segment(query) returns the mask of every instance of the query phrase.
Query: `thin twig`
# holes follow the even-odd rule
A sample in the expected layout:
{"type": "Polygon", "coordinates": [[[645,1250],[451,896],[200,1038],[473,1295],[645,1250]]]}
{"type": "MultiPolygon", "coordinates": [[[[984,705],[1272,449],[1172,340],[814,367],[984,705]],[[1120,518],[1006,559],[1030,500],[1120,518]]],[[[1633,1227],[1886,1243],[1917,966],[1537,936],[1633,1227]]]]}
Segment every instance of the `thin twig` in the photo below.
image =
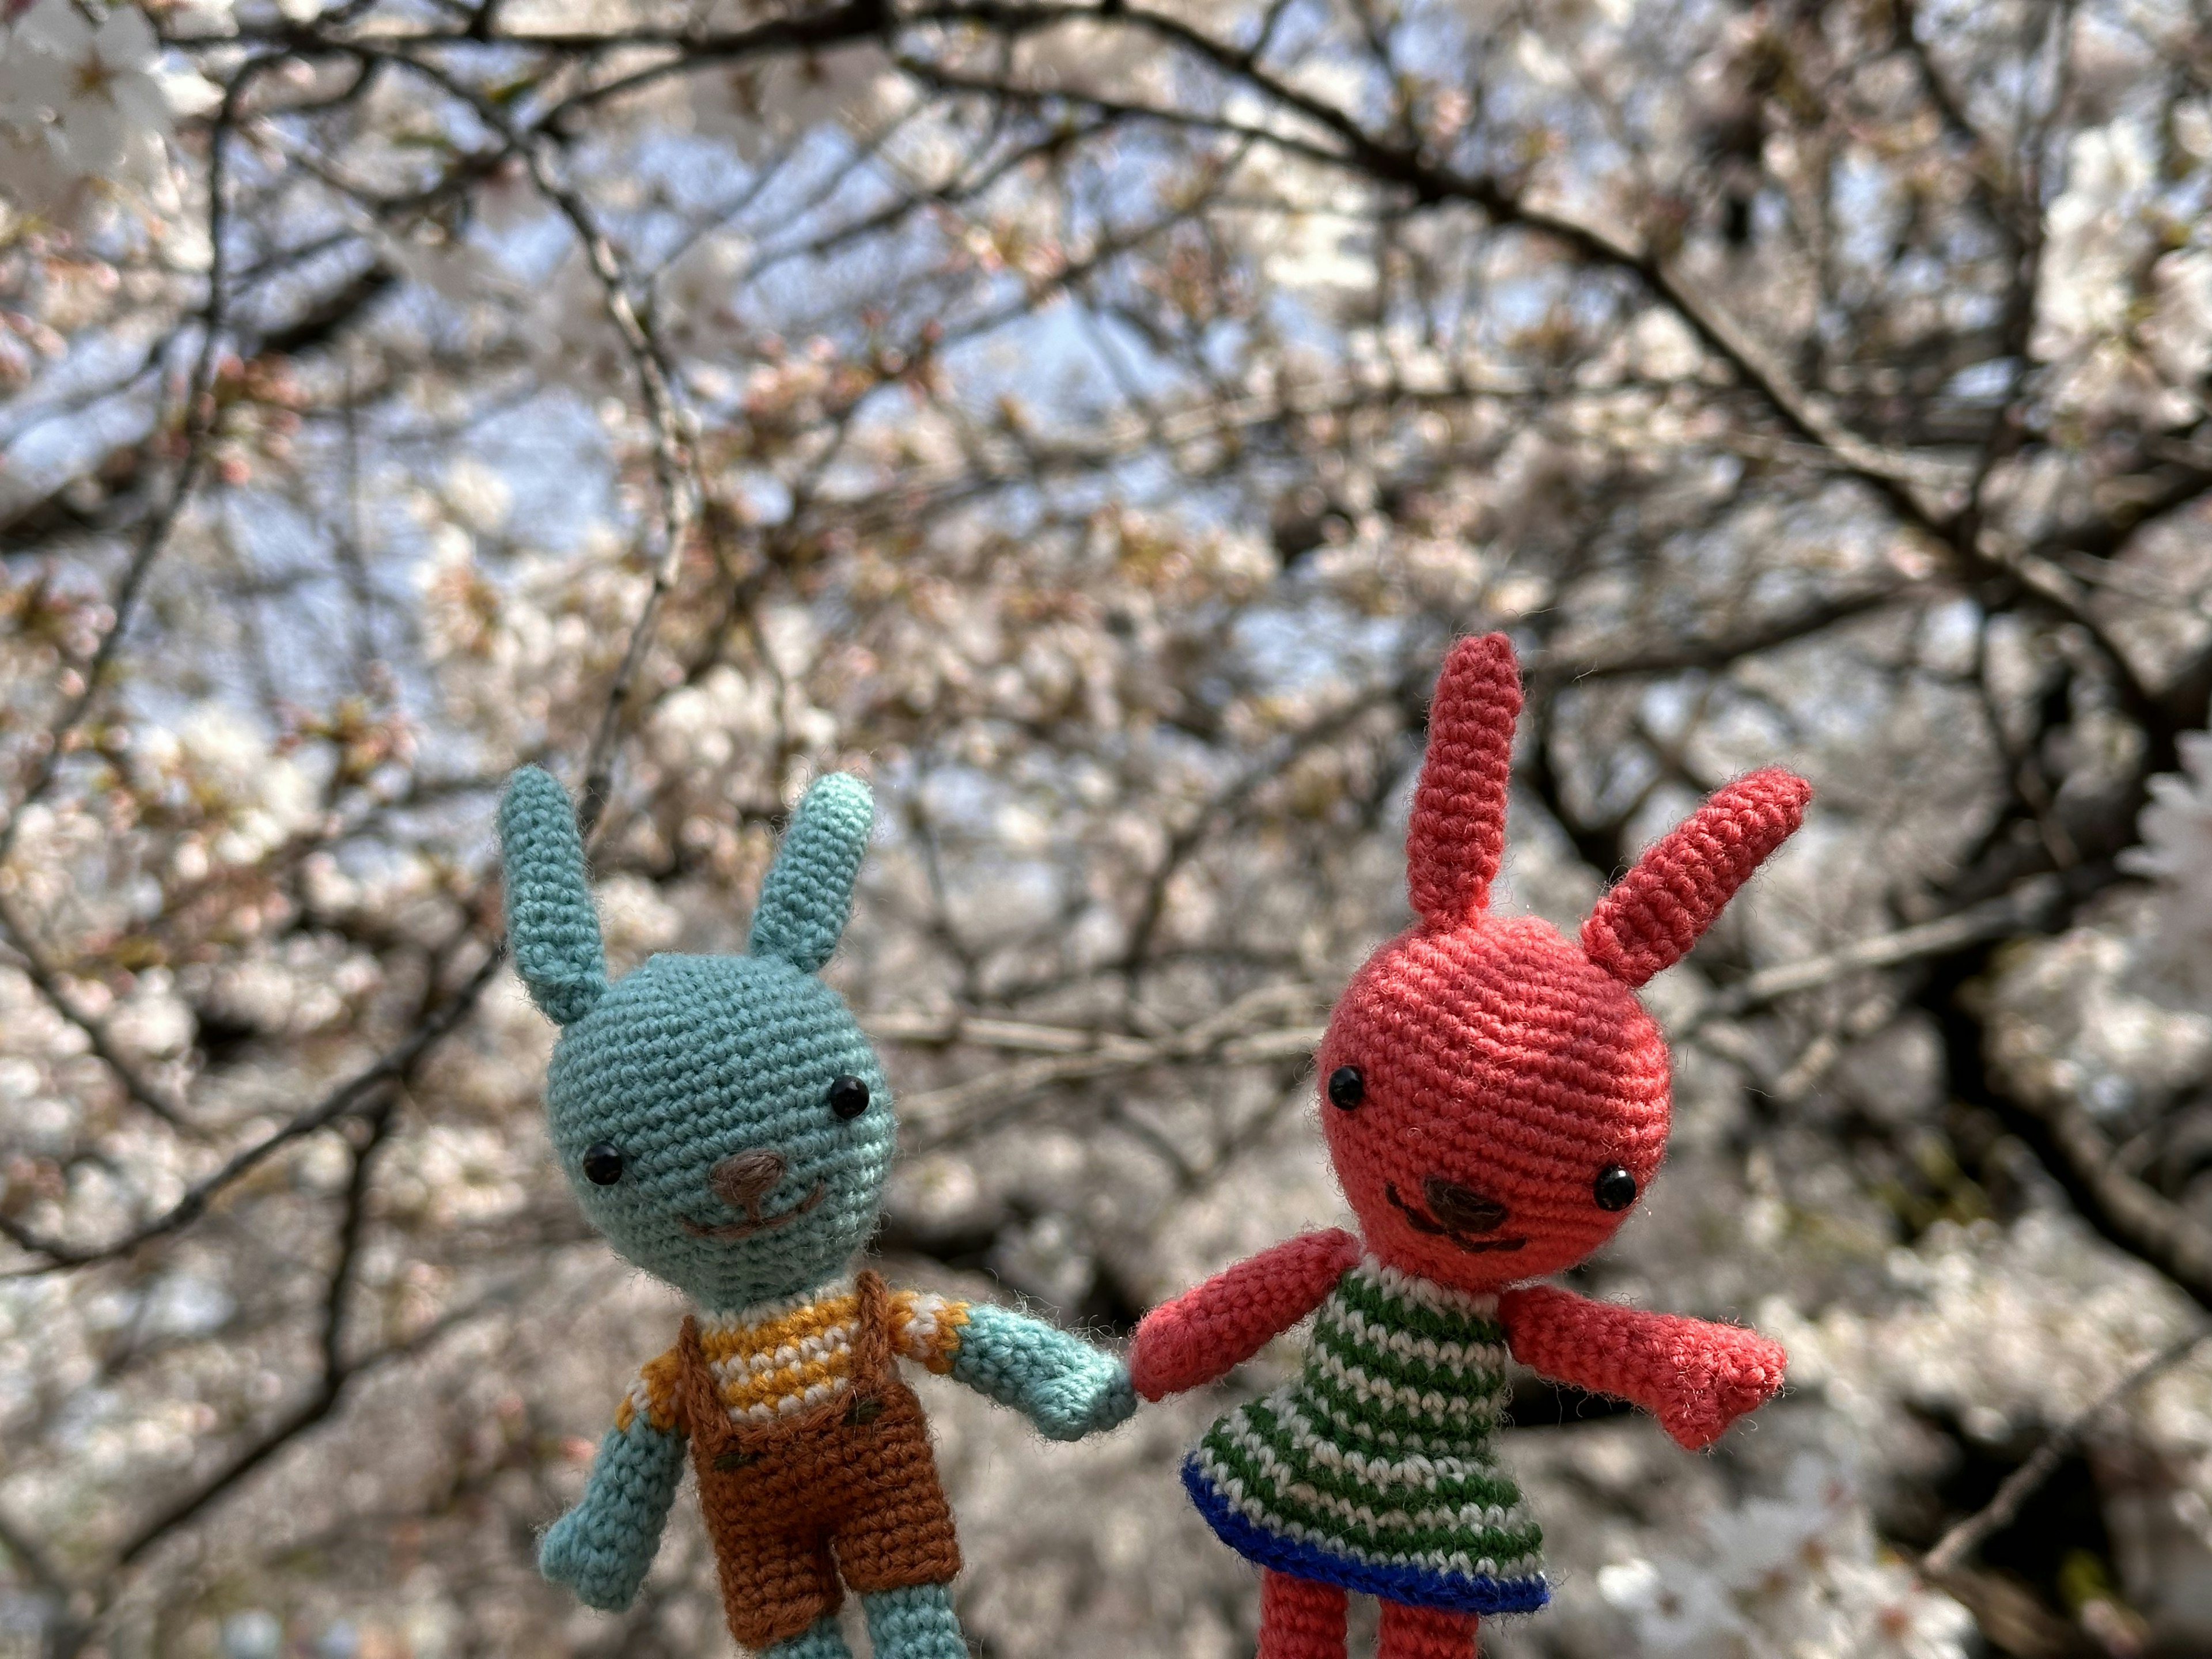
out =
{"type": "Polygon", "coordinates": [[[1899,965],[1989,939],[2002,938],[2033,927],[2055,907],[2058,896],[2044,884],[2031,884],[2021,893],[1976,906],[1952,916],[1859,940],[1828,952],[1761,970],[1713,995],[1680,1030],[1685,1036],[1712,1019],[1732,1017],[1790,995],[1820,988],[1857,973],[1899,965]]]}
{"type": "Polygon", "coordinates": [[[692,435],[696,424],[678,400],[666,356],[649,321],[640,315],[633,299],[634,276],[581,193],[559,177],[550,157],[550,140],[517,126],[504,108],[434,64],[404,56],[391,59],[461,99],[525,159],[538,191],[558,210],[579,238],[603,293],[605,307],[638,374],[647,408],[660,506],[660,556],[584,760],[578,815],[580,833],[587,844],[595,834],[611,793],[612,764],[623,721],[665,599],[675,583],[702,494],[694,460],[692,435]]]}
{"type": "Polygon", "coordinates": [[[1264,986],[1204,1019],[1149,1039],[1104,1030],[954,1017],[884,1015],[867,1021],[869,1033],[884,1040],[935,1044],[966,1043],[1038,1056],[908,1098],[903,1108],[919,1151],[939,1149],[985,1129],[1006,1110],[1049,1087],[1121,1074],[1153,1065],[1277,1065],[1309,1057],[1323,1033],[1318,1024],[1272,1025],[1261,1022],[1292,1008],[1319,1006],[1322,994],[1310,985],[1264,986]]]}
{"type": "Polygon", "coordinates": [[[2191,1356],[2212,1332],[2212,1326],[2201,1326],[2154,1353],[2043,1443],[2026,1462],[2007,1477],[1987,1504],[1980,1510],[1950,1527],[1922,1559],[1921,1570],[1929,1578],[1940,1580],[1960,1568],[1987,1540],[2012,1522],[2027,1501],[2051,1476],[2100,1419],[2160,1375],[2191,1356]]]}
{"type": "Polygon", "coordinates": [[[356,1285],[355,1269],[366,1222],[375,1157],[394,1127],[398,1115],[396,1095],[387,1094],[368,1117],[368,1139],[354,1152],[339,1231],[337,1257],[331,1272],[322,1339],[323,1375],[327,1386],[343,1375],[343,1332],[356,1285]]]}
{"type": "Polygon", "coordinates": [[[153,1220],[106,1244],[84,1249],[40,1237],[0,1214],[0,1231],[21,1249],[49,1258],[45,1264],[1,1276],[21,1277],[82,1267],[116,1259],[196,1222],[220,1194],[282,1148],[352,1114],[377,1105],[387,1088],[404,1082],[436,1044],[459,1025],[492,981],[504,959],[504,945],[491,949],[476,971],[402,1042],[325,1096],[319,1103],[234,1154],[216,1172],[192,1186],[176,1203],[153,1220]]]}
{"type": "Polygon", "coordinates": [[[298,1437],[331,1415],[356,1382],[399,1360],[416,1356],[460,1326],[483,1316],[509,1299],[510,1291],[504,1287],[464,1308],[449,1313],[415,1336],[381,1349],[320,1380],[313,1394],[284,1415],[263,1437],[229,1460],[215,1475],[141,1525],[113,1558],[115,1570],[127,1568],[173,1531],[206,1509],[298,1437]]]}
{"type": "Polygon", "coordinates": [[[175,1128],[185,1128],[179,1103],[155,1086],[116,1045],[105,1021],[84,1008],[62,982],[62,975],[46,957],[9,896],[0,896],[0,929],[20,960],[15,966],[55,1012],[84,1036],[93,1054],[103,1063],[122,1085],[127,1097],[150,1114],[175,1128]]]}
{"type": "Polygon", "coordinates": [[[27,808],[40,801],[52,785],[70,743],[103,689],[106,672],[122,643],[146,580],[166,548],[204,470],[216,412],[213,393],[219,340],[224,326],[227,279],[226,137],[234,127],[239,100],[264,68],[286,55],[280,52],[249,60],[232,80],[211,125],[209,163],[208,232],[210,242],[208,293],[203,312],[201,341],[186,391],[184,416],[185,447],[171,489],[144,526],[111,604],[112,619],[82,672],[83,682],[49,726],[31,777],[0,826],[0,866],[11,858],[27,808]]]}
{"type": "Polygon", "coordinates": [[[2072,1189],[2077,1203],[2094,1224],[2138,1258],[2159,1270],[2203,1307],[2212,1310],[2212,1227],[2121,1166],[2104,1131],[2081,1106],[2066,1101],[2033,1103],[2027,1108],[2039,1121],[2048,1151],[2060,1161],[2054,1172],[2072,1189]]]}

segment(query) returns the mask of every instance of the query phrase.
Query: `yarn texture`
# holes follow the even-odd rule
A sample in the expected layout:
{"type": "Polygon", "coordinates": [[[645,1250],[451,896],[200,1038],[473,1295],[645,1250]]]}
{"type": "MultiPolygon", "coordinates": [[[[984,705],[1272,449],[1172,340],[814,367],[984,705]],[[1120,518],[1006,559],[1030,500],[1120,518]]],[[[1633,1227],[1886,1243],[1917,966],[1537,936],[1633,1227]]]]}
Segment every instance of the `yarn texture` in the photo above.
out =
{"type": "Polygon", "coordinates": [[[728,1625],[740,1644],[787,1659],[839,1659],[848,1652],[833,1617],[847,1587],[861,1595],[877,1653],[885,1659],[958,1659],[966,1652],[947,1588],[960,1559],[921,1406],[897,1371],[902,1360],[945,1374],[1024,1413],[1049,1438],[1071,1439],[1115,1425],[1134,1409],[1126,1366],[1047,1323],[1010,1310],[894,1288],[850,1264],[875,1227],[897,1139],[891,1092],[873,1050],[841,997],[817,977],[846,926],[873,810],[863,782],[832,774],[807,791],[766,878],[742,956],[659,955],[611,983],[572,807],[551,776],[527,767],[512,780],[498,815],[513,957],[526,990],[561,1031],[547,1072],[546,1097],[551,1146],[586,1217],[624,1258],[685,1293],[696,1308],[668,1351],[643,1365],[617,1407],[580,1501],[544,1534],[539,1567],[595,1607],[628,1607],[645,1580],[688,1454],[716,1553],[728,1625]]]}
{"type": "Polygon", "coordinates": [[[541,1543],[539,1565],[546,1577],[568,1583],[587,1605],[607,1611],[629,1607],[642,1584],[684,1468],[684,1446],[681,1438],[641,1425],[610,1431],[600,1443],[592,1469],[592,1501],[575,1509],[549,1529],[541,1543]]]}
{"type": "Polygon", "coordinates": [[[730,1629],[740,1643],[757,1649],[801,1634],[841,1604],[841,1580],[864,1594],[949,1582],[961,1565],[951,1515],[937,1477],[920,1404],[893,1368],[888,1291],[878,1276],[865,1272],[858,1279],[850,1373],[845,1383],[799,1412],[735,1417],[722,1401],[723,1380],[705,1358],[696,1319],[686,1319],[680,1344],[679,1425],[690,1440],[702,1507],[714,1547],[730,1629]]]}
{"type": "Polygon", "coordinates": [[[1152,1312],[1143,1323],[1146,1340],[1131,1357],[1132,1381],[1140,1394],[1155,1400],[1200,1385],[1224,1369],[1250,1358],[1274,1336],[1312,1311],[1362,1254],[1358,1239],[1340,1229],[1299,1235],[1232,1267],[1209,1283],[1209,1297],[1168,1304],[1152,1312]]]}
{"type": "Polygon", "coordinates": [[[1810,787],[1778,768],[1754,773],[1720,790],[1644,854],[1597,906],[1574,943],[1537,918],[1498,918],[1487,907],[1502,855],[1520,680],[1509,641],[1492,635],[1459,641],[1439,676],[1407,840],[1413,925],[1369,957],[1339,1000],[1316,1054],[1323,1134],[1360,1234],[1313,1233],[1274,1247],[1154,1310],[1140,1323],[1130,1362],[1133,1385],[1149,1399],[1212,1382],[1318,1308],[1304,1370],[1291,1384],[1218,1420],[1184,1465],[1185,1486],[1218,1536],[1263,1568],[1261,1659],[1343,1659],[1346,1591],[1382,1597],[1379,1652],[1388,1659],[1471,1659],[1480,1614],[1534,1611],[1547,1601],[1540,1530],[1492,1445],[1505,1401],[1507,1356],[1551,1376],[1644,1407],[1685,1446],[1705,1446],[1782,1385],[1785,1357],[1775,1343],[1738,1328],[1611,1306],[1531,1282],[1579,1262],[1610,1237],[1660,1167],[1670,1115],[1670,1056],[1633,989],[1687,952],[1741,884],[1802,820],[1810,787]]]}
{"type": "MultiPolygon", "coordinates": [[[[841,1280],[815,1293],[777,1299],[735,1314],[712,1316],[698,1324],[699,1349],[714,1376],[721,1408],[733,1422],[768,1422],[812,1408],[846,1392],[851,1384],[861,1310],[854,1282],[841,1280]]],[[[908,1289],[890,1292],[886,1310],[890,1346],[897,1355],[942,1375],[951,1371],[970,1305],[908,1289]]],[[[616,1427],[625,1430],[641,1413],[656,1430],[672,1431],[682,1422],[684,1357],[680,1342],[643,1367],[616,1411],[616,1427]]]]}
{"type": "Polygon", "coordinates": [[[1338,1586],[1268,1569],[1262,1577],[1261,1659],[1340,1659],[1346,1650],[1348,1595],[1338,1586]]]}
{"type": "Polygon", "coordinates": [[[1507,1400],[1505,1332],[1496,1318],[1496,1296],[1469,1296],[1399,1271],[1370,1256],[1344,1273],[1317,1314],[1302,1376],[1265,1400],[1251,1402],[1216,1424],[1183,1467],[1185,1487],[1215,1531],[1249,1558],[1286,1573],[1407,1603],[1474,1613],[1518,1612],[1540,1606],[1547,1596],[1539,1559],[1542,1535],[1489,1444],[1507,1400]]]}

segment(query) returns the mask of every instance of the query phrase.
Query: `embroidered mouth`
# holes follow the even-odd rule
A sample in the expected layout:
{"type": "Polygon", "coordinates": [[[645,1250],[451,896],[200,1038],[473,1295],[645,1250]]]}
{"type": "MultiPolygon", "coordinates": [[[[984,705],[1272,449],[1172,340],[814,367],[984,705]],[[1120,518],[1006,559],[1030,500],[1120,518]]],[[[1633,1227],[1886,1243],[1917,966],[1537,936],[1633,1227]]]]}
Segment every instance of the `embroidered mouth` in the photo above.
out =
{"type": "Polygon", "coordinates": [[[826,1195],[826,1183],[818,1181],[808,1196],[791,1209],[765,1218],[753,1212],[744,1222],[712,1225],[698,1223],[688,1218],[680,1218],[684,1227],[695,1237],[723,1241],[737,1240],[781,1226],[813,1210],[826,1195]]]}
{"type": "Polygon", "coordinates": [[[1429,1236],[1441,1237],[1463,1251],[1472,1253],[1517,1250],[1524,1247],[1528,1240],[1522,1236],[1500,1238],[1471,1237],[1441,1222],[1425,1211],[1404,1200],[1393,1182],[1386,1182],[1386,1196],[1389,1202],[1407,1218],[1409,1224],[1418,1231],[1429,1236]]]}

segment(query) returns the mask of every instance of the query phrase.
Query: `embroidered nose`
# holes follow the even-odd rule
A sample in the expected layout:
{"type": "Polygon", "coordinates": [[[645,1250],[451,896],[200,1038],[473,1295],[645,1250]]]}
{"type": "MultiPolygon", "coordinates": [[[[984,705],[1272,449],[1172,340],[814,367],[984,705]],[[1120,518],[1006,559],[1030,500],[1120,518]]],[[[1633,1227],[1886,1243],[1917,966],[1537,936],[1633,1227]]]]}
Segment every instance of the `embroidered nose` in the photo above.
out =
{"type": "Polygon", "coordinates": [[[711,1187],[724,1201],[750,1214],[757,1212],[761,1200],[783,1179],[787,1170],[786,1159],[774,1151],[757,1149],[727,1157],[714,1165],[708,1176],[711,1187]]]}
{"type": "Polygon", "coordinates": [[[1507,1206],[1470,1188],[1433,1174],[1425,1178],[1422,1190],[1425,1205],[1433,1216],[1454,1231],[1480,1233],[1490,1231],[1503,1224],[1510,1214],[1507,1206]]]}

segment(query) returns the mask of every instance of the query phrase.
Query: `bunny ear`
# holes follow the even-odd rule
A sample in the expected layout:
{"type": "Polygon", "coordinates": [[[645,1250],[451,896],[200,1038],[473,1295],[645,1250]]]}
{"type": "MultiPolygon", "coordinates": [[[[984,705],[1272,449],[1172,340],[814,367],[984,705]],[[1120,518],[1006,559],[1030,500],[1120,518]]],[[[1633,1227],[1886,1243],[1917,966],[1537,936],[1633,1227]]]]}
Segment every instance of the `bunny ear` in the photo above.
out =
{"type": "Polygon", "coordinates": [[[1628,986],[1638,987],[1684,956],[1757,867],[1798,827],[1813,792],[1807,781],[1778,767],[1747,774],[1715,793],[1678,826],[1645,851],[1628,873],[1601,898],[1581,931],[1582,947],[1593,963],[1628,986]]]}
{"type": "Polygon", "coordinates": [[[519,974],[535,1004],[557,1024],[566,1026],[586,1014],[607,988],[600,933],[588,890],[583,848],[569,799],[556,780],[533,765],[519,769],[511,781],[499,810],[498,825],[504,871],[504,902],[509,940],[519,974]]]}
{"type": "Polygon", "coordinates": [[[752,954],[778,957],[811,974],[828,962],[850,916],[853,890],[872,823],[872,800],[868,787],[855,776],[840,773],[820,777],[806,792],[766,877],[750,928],[748,948],[752,954]]]}
{"type": "Polygon", "coordinates": [[[1503,633],[1460,639],[1446,657],[1430,708],[1428,746],[1415,793],[1407,841],[1408,886],[1413,909],[1425,921],[1443,926],[1458,922],[1484,906],[1502,857],[1514,730],[1522,700],[1512,646],[1503,633]]]}

